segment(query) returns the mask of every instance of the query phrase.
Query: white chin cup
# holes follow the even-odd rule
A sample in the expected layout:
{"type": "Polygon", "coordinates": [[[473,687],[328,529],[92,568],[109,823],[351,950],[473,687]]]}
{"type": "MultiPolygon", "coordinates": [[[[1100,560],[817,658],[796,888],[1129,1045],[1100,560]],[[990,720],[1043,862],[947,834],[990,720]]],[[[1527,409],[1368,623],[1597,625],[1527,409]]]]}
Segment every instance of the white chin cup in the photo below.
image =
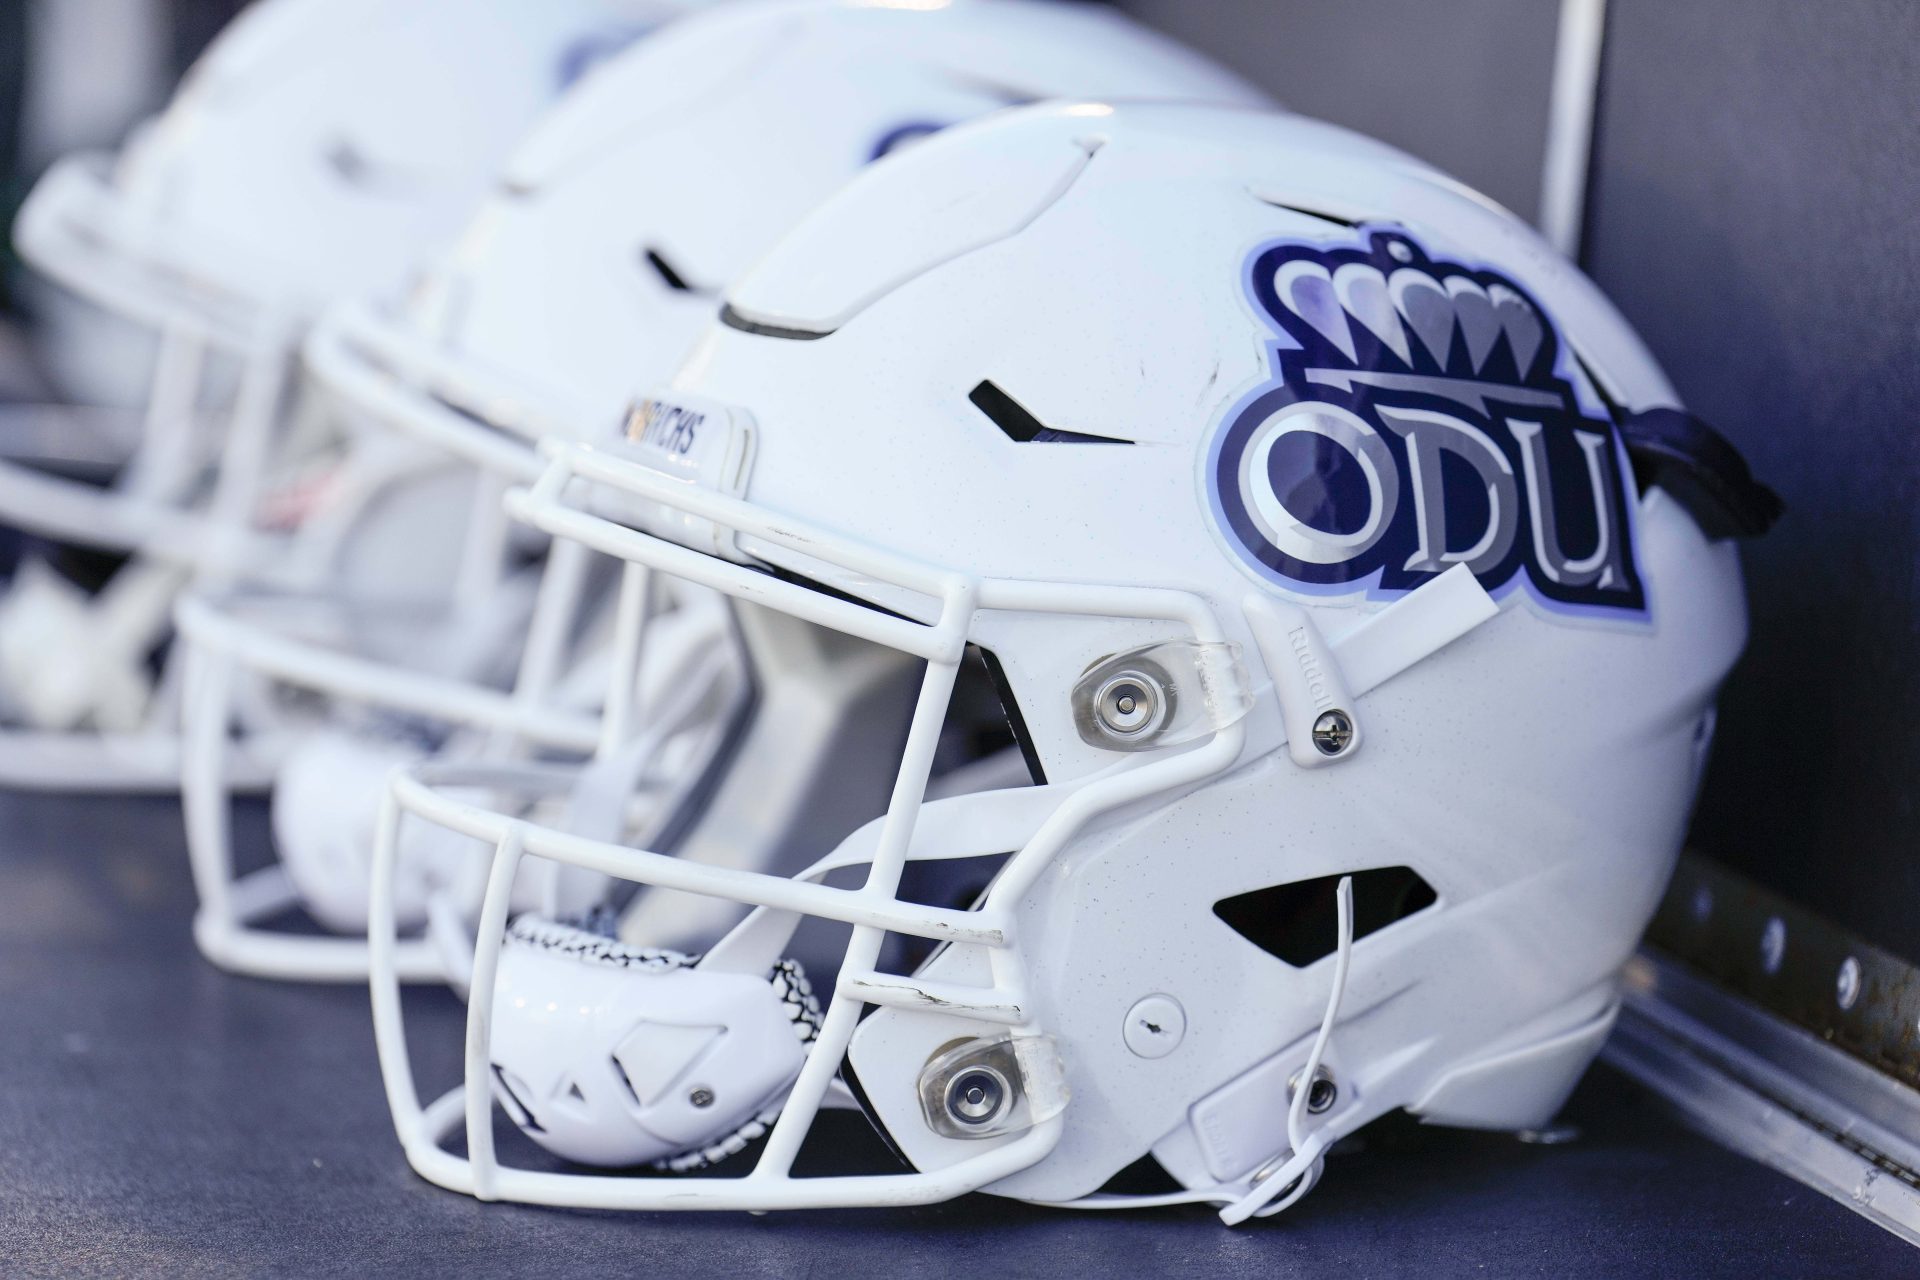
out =
{"type": "Polygon", "coordinates": [[[693,956],[632,946],[572,926],[524,915],[509,926],[497,970],[491,1049],[495,1095],[516,1124],[539,1145],[562,1158],[608,1168],[652,1164],[678,1169],[702,1167],[741,1150],[770,1124],[802,1066],[819,1026],[820,1012],[798,964],[784,960],[764,975],[703,970],[693,956]]]}
{"type": "MultiPolygon", "coordinates": [[[[318,733],[295,748],[282,764],[271,797],[271,823],[278,854],[308,913],[323,926],[342,933],[365,933],[368,920],[371,865],[377,819],[391,771],[419,760],[423,752],[407,744],[337,731],[318,733]]],[[[396,862],[395,911],[399,928],[413,930],[425,923],[430,897],[450,892],[462,906],[472,906],[484,886],[487,846],[437,825],[417,822],[402,824],[396,862]]]]}

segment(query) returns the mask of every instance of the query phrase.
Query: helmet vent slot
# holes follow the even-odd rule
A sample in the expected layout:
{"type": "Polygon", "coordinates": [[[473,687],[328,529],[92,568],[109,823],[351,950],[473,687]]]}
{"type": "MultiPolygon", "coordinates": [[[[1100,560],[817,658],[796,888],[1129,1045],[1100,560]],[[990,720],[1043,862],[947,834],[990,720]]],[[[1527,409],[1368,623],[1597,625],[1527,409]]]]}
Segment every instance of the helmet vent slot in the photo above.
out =
{"type": "Polygon", "coordinates": [[[1332,212],[1260,196],[1255,197],[1268,206],[1323,222],[1347,228],[1358,228],[1362,222],[1354,218],[1341,216],[1332,212]]]}
{"type": "Polygon", "coordinates": [[[1010,439],[1018,443],[1132,444],[1133,442],[1114,437],[1051,428],[1042,423],[1023,406],[990,380],[983,380],[969,392],[969,401],[1010,439]]]}
{"type": "MultiPolygon", "coordinates": [[[[1293,967],[1305,967],[1336,951],[1336,890],[1342,875],[1337,874],[1262,888],[1215,902],[1214,914],[1247,941],[1293,967]]],[[[1354,907],[1354,937],[1356,941],[1436,904],[1437,893],[1418,873],[1403,865],[1352,872],[1354,907]]]]}
{"type": "Polygon", "coordinates": [[[682,293],[705,294],[713,292],[693,284],[655,247],[646,247],[643,252],[644,260],[665,285],[673,291],[682,293]]]}

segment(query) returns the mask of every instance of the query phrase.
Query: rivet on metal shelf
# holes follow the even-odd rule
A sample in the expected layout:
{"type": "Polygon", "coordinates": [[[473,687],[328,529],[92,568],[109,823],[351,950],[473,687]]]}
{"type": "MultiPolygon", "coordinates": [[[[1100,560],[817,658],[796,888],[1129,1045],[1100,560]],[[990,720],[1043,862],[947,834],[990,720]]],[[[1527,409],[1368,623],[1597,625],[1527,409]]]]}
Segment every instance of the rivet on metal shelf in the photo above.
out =
{"type": "Polygon", "coordinates": [[[1760,953],[1763,969],[1769,976],[1778,973],[1784,959],[1786,944],[1786,925],[1777,915],[1768,919],[1763,929],[1760,944],[1760,953]]]}

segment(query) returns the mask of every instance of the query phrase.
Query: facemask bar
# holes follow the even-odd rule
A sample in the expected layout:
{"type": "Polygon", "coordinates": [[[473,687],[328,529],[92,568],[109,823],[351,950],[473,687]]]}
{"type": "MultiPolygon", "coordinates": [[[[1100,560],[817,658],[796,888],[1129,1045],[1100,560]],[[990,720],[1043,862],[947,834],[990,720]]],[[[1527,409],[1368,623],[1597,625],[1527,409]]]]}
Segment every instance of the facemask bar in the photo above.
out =
{"type": "MultiPolygon", "coordinates": [[[[294,888],[278,863],[236,882],[228,819],[231,808],[229,774],[236,748],[227,737],[243,672],[346,701],[486,732],[492,759],[529,748],[581,755],[625,741],[630,709],[616,702],[601,717],[555,703],[554,690],[562,676],[569,625],[577,619],[589,553],[578,544],[555,547],[541,575],[518,678],[508,693],[462,678],[393,667],[295,638],[281,628],[251,620],[232,603],[190,598],[179,606],[179,626],[197,654],[184,774],[190,852],[201,904],[195,930],[204,952],[225,967],[268,977],[358,981],[367,975],[363,939],[300,936],[253,925],[298,903],[294,888]]],[[[454,606],[497,602],[507,583],[508,530],[500,500],[508,484],[537,476],[541,461],[520,433],[554,430],[528,397],[453,359],[357,301],[326,310],[309,332],[303,350],[306,369],[318,385],[348,407],[439,456],[465,461],[477,467],[473,523],[460,567],[454,606]]],[[[403,978],[429,982],[449,977],[446,947],[425,938],[404,942],[403,978]]],[[[444,919],[464,914],[442,903],[431,909],[444,919]]],[[[626,616],[615,627],[636,625],[626,616]]]]}
{"type": "MultiPolygon", "coordinates": [[[[327,695],[487,733],[486,758],[502,760],[529,749],[579,755],[615,752],[632,733],[638,666],[627,663],[646,629],[645,593],[622,592],[614,624],[616,688],[597,717],[557,703],[553,694],[562,677],[590,552],[581,543],[555,545],[544,568],[513,690],[506,694],[460,678],[397,670],[297,639],[250,620],[228,603],[190,602],[181,609],[181,625],[205,652],[192,719],[196,739],[187,765],[190,844],[202,897],[203,946],[216,945],[220,963],[271,976],[350,979],[365,977],[365,948],[359,938],[313,939],[254,929],[248,923],[291,905],[292,888],[279,866],[261,873],[258,886],[234,886],[219,760],[228,750],[219,726],[233,706],[241,671],[327,695]]],[[[497,606],[502,592],[525,584],[506,582],[512,533],[500,500],[508,484],[535,479],[543,466],[529,443],[545,432],[576,433],[588,415],[552,390],[521,387],[450,353],[368,304],[348,300],[326,310],[309,331],[302,350],[308,375],[337,401],[434,456],[471,463],[477,471],[473,516],[454,594],[454,605],[497,606]]],[[[445,977],[444,948],[409,941],[404,972],[409,981],[445,977]]],[[[439,903],[441,916],[471,915],[439,903]]],[[[641,569],[625,566],[630,585],[641,569]]]]}
{"type": "Polygon", "coordinates": [[[918,825],[938,736],[975,618],[982,609],[1173,620],[1222,656],[1214,675],[1223,689],[1236,679],[1218,621],[1204,599],[1182,591],[984,579],[925,564],[676,480],[585,446],[546,443],[550,465],[532,491],[509,498],[514,514],[560,539],[575,539],[599,551],[924,659],[927,665],[887,812],[870,827],[869,875],[859,889],[682,861],[670,855],[576,837],[445,796],[415,776],[395,775],[376,843],[370,937],[376,1033],[389,1100],[409,1161],[429,1181],[482,1198],[601,1208],[765,1209],[932,1202],[985,1186],[1044,1159],[1059,1139],[1064,1119],[1052,1115],[1019,1136],[941,1170],[897,1175],[792,1179],[792,1161],[821,1107],[864,1006],[952,1002],[959,1016],[985,1016],[1019,1036],[1044,1036],[1028,997],[1024,958],[1014,944],[1013,919],[1021,899],[1073,835],[1106,811],[1215,776],[1239,760],[1246,736],[1237,714],[1206,741],[1178,753],[1136,756],[1071,785],[962,797],[936,803],[1004,808],[1020,817],[1019,839],[978,850],[935,852],[950,824],[918,825]],[[489,1066],[493,991],[516,864],[529,853],[617,877],[762,908],[728,938],[764,926],[767,911],[838,921],[853,926],[824,1022],[753,1171],[744,1178],[640,1179],[503,1169],[494,1154],[489,1066]],[[392,879],[403,812],[494,845],[472,980],[483,997],[469,1004],[464,1083],[423,1109],[416,1093],[399,1000],[392,879]],[[936,616],[927,624],[866,608],[568,507],[562,498],[575,477],[606,485],[717,527],[727,539],[748,535],[934,603],[936,616]],[[975,910],[922,907],[896,897],[908,857],[1001,852],[1017,848],[975,910]],[[939,989],[877,968],[887,932],[981,946],[989,953],[992,987],[939,989]],[[461,1160],[438,1144],[464,1121],[469,1156],[461,1160]],[[1032,803],[1037,790],[1052,807],[1032,803]]]}
{"type": "MultiPolygon", "coordinates": [[[[470,680],[403,669],[290,636],[284,627],[253,620],[234,606],[188,597],[178,610],[189,675],[183,796],[191,860],[200,901],[195,934],[208,957],[227,968],[268,977],[325,981],[363,980],[367,975],[367,947],[361,936],[317,937],[257,926],[259,922],[300,903],[282,862],[237,878],[229,821],[232,799],[226,764],[238,747],[228,728],[247,721],[248,701],[272,681],[354,706],[442,724],[466,735],[473,759],[497,762],[542,757],[613,758],[613,768],[641,771],[667,735],[699,728],[692,703],[725,674],[708,628],[697,615],[678,627],[656,623],[657,604],[640,566],[622,566],[633,591],[621,595],[611,622],[610,705],[585,702],[578,661],[569,663],[568,636],[591,622],[586,598],[588,547],[560,541],[543,569],[528,638],[512,688],[501,690],[470,680]],[[669,633],[647,653],[656,660],[642,678],[641,651],[646,635],[664,626],[669,633]]],[[[478,893],[429,903],[430,918],[461,924],[457,932],[402,942],[400,970],[403,981],[462,981],[470,960],[470,928],[478,893]]],[[[565,793],[567,778],[586,786],[585,764],[555,765],[550,800],[565,793]]]]}
{"type": "MultiPolygon", "coordinates": [[[[553,694],[560,672],[557,639],[529,645],[520,680],[507,692],[459,679],[403,669],[308,642],[192,596],[180,602],[178,619],[188,662],[182,785],[189,849],[199,901],[194,932],[203,952],[221,966],[266,977],[342,981],[364,979],[368,969],[364,939],[309,937],[255,925],[297,904],[298,896],[281,863],[237,878],[229,820],[232,804],[229,774],[235,744],[229,734],[244,690],[255,688],[260,677],[351,703],[487,732],[498,752],[522,746],[585,756],[602,740],[600,716],[558,704],[553,694]]],[[[583,548],[555,556],[542,576],[536,614],[570,621],[579,607],[583,548]]],[[[406,981],[442,981],[449,975],[444,948],[424,939],[403,943],[402,973],[406,981]]]]}
{"type": "Polygon", "coordinates": [[[539,407],[563,399],[558,394],[515,387],[453,357],[362,303],[351,302],[327,310],[315,324],[305,343],[304,356],[308,372],[333,394],[397,430],[491,473],[523,483],[536,480],[543,467],[531,443],[543,435],[573,436],[592,421],[584,411],[565,408],[556,413],[539,407]]]}

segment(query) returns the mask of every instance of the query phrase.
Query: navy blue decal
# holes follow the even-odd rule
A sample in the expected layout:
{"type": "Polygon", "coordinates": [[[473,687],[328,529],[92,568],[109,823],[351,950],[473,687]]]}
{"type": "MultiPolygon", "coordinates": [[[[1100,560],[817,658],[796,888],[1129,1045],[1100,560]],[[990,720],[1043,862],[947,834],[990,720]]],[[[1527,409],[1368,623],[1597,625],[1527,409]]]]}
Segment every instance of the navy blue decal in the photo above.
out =
{"type": "Polygon", "coordinates": [[[1575,612],[1644,613],[1645,598],[1633,551],[1633,488],[1616,427],[1598,408],[1591,417],[1575,396],[1552,319],[1521,287],[1498,273],[1434,259],[1404,232],[1361,228],[1357,245],[1275,241],[1251,253],[1244,280],[1254,307],[1279,335],[1269,348],[1275,378],[1231,408],[1210,443],[1206,480],[1215,518],[1248,567],[1263,580],[1300,593],[1395,596],[1463,562],[1491,593],[1520,584],[1548,606],[1575,612]]]}

